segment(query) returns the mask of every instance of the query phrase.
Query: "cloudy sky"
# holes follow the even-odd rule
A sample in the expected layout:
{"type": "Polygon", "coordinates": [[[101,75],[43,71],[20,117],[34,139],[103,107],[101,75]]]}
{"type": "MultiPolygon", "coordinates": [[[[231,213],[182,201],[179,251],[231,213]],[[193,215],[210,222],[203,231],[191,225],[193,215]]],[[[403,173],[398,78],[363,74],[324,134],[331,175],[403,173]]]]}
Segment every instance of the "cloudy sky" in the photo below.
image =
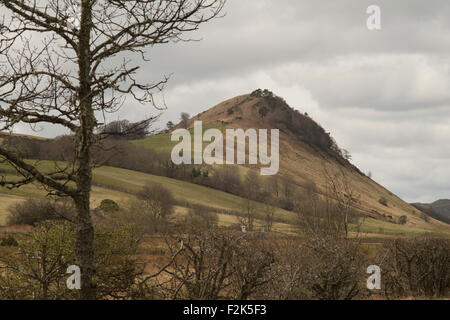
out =
{"type": "MultiPolygon", "coordinates": [[[[450,198],[450,22],[450,2],[446,0],[319,0],[228,0],[225,8],[226,16],[204,25],[191,37],[202,38],[200,42],[177,43],[154,48],[150,51],[152,62],[142,65],[141,76],[156,81],[163,75],[174,73],[163,94],[167,107],[159,124],[162,128],[169,119],[177,123],[181,111],[194,115],[226,99],[260,88],[267,88],[283,98],[293,107],[308,113],[334,136],[340,146],[350,151],[355,165],[365,172],[371,171],[374,179],[407,201],[433,201],[440,198],[450,198]],[[375,4],[381,8],[381,30],[369,31],[366,26],[367,6],[375,4]]],[[[130,103],[116,117],[137,120],[150,113],[152,109],[135,106],[130,103]]]]}

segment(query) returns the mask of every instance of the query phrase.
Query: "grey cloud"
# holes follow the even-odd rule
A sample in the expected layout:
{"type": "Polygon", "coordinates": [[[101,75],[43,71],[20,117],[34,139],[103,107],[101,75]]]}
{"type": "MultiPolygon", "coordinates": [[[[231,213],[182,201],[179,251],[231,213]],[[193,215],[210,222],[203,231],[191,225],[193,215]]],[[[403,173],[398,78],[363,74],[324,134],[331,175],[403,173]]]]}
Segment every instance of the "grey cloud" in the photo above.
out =
{"type": "Polygon", "coordinates": [[[447,1],[377,1],[382,10],[383,29],[378,32],[371,32],[366,29],[366,7],[374,1],[356,0],[336,1],[332,0],[314,1],[278,1],[230,0],[226,6],[227,16],[203,27],[194,37],[204,38],[201,42],[176,44],[172,46],[162,46],[150,52],[154,61],[146,67],[155,74],[174,72],[173,84],[189,81],[237,75],[259,70],[261,66],[269,67],[290,62],[321,61],[348,54],[376,54],[388,52],[393,53],[445,54],[450,48],[450,39],[448,38],[450,5],[447,1]]]}

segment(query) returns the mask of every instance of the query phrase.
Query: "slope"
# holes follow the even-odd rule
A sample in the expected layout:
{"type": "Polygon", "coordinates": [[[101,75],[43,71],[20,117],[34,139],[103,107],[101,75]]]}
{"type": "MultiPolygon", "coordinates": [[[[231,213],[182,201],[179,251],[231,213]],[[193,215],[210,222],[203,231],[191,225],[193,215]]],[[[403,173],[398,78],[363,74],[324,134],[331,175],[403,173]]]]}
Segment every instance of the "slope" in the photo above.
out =
{"type": "MultiPolygon", "coordinates": [[[[103,199],[111,199],[117,202],[121,206],[126,206],[127,202],[135,197],[133,193],[141,188],[146,183],[158,183],[172,191],[179,205],[177,212],[186,211],[189,204],[197,204],[207,207],[213,212],[219,213],[219,224],[224,225],[236,224],[238,220],[234,216],[245,204],[245,199],[225,192],[179,180],[122,169],[109,167],[101,167],[94,170],[94,184],[92,196],[92,207],[98,206],[103,199]]],[[[445,234],[445,230],[439,230],[399,225],[368,218],[362,226],[361,231],[372,235],[379,234],[382,228],[383,236],[390,235],[396,235],[415,236],[432,233],[445,234]]],[[[19,201],[23,201],[30,198],[39,198],[45,196],[45,191],[34,185],[28,185],[19,189],[11,190],[0,188],[0,225],[4,225],[8,210],[8,206],[19,201]]],[[[274,232],[291,232],[295,229],[296,217],[294,213],[277,208],[275,214],[274,232]]],[[[41,161],[40,166],[50,166],[51,162],[41,161]]],[[[258,213],[256,217],[260,222],[262,218],[258,213]]]]}
{"type": "MultiPolygon", "coordinates": [[[[328,132],[307,115],[303,114],[287,105],[283,99],[274,95],[269,91],[258,90],[250,94],[246,94],[229,99],[191,118],[187,125],[192,129],[195,120],[202,120],[204,128],[216,127],[222,130],[242,128],[267,129],[280,129],[280,169],[278,175],[281,179],[292,179],[299,188],[306,188],[312,181],[315,185],[317,193],[327,197],[332,197],[327,191],[328,181],[324,171],[335,173],[342,172],[352,187],[360,196],[354,208],[370,217],[387,222],[396,223],[402,215],[407,217],[407,226],[428,229],[448,229],[445,225],[439,221],[432,219],[424,219],[421,212],[364,174],[347,160],[345,151],[340,149],[328,132]]],[[[168,152],[176,143],[170,141],[170,134],[161,134],[133,142],[137,145],[146,148],[152,148],[160,152],[168,152]]],[[[246,166],[250,170],[259,170],[258,166],[246,166]]]]}

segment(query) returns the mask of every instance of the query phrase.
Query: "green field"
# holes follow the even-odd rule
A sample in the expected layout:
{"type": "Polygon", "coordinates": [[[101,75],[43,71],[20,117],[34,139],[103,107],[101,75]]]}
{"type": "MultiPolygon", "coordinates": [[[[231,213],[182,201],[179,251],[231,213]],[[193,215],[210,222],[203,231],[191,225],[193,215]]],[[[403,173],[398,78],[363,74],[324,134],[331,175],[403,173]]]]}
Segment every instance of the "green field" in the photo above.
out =
{"type": "MultiPolygon", "coordinates": [[[[153,150],[159,153],[164,154],[170,154],[173,147],[179,142],[175,141],[171,141],[171,133],[159,133],[161,134],[156,134],[140,140],[135,140],[130,142],[135,146],[153,150]]],[[[215,124],[204,124],[202,128],[203,133],[205,130],[213,128],[221,130],[223,133],[224,127],[222,124],[219,123],[215,124]]],[[[193,136],[194,130],[192,127],[189,131],[191,135],[192,139],[193,144],[193,136]]],[[[202,146],[206,146],[209,143],[205,142],[202,146]]]]}

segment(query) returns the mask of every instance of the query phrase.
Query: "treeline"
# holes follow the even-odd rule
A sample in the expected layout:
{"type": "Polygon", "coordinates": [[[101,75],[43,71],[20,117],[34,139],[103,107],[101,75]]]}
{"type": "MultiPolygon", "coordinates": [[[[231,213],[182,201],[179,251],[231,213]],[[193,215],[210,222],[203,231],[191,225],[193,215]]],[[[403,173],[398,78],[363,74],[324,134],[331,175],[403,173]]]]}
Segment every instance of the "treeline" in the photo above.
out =
{"type": "MultiPolygon", "coordinates": [[[[287,210],[292,210],[297,188],[292,178],[274,176],[263,179],[251,170],[248,176],[241,177],[238,166],[221,166],[213,168],[207,165],[174,165],[169,154],[160,154],[151,149],[147,149],[133,145],[129,140],[118,135],[99,140],[93,147],[92,160],[94,164],[114,167],[183,180],[198,184],[257,201],[263,201],[287,210]]],[[[73,161],[73,136],[66,135],[49,140],[41,140],[17,136],[6,136],[4,144],[8,145],[25,158],[55,161],[73,161]]]]}
{"type": "MultiPolygon", "coordinates": [[[[2,142],[3,146],[11,148],[25,158],[34,159],[61,161],[68,160],[73,158],[73,147],[74,145],[73,136],[69,135],[65,135],[59,136],[54,139],[42,139],[24,136],[1,134],[2,142]]],[[[156,117],[136,122],[131,122],[127,120],[121,120],[113,121],[100,127],[96,136],[98,142],[98,146],[101,145],[101,141],[107,140],[111,141],[134,140],[146,138],[152,132],[150,128],[157,118],[156,117]]]]}

